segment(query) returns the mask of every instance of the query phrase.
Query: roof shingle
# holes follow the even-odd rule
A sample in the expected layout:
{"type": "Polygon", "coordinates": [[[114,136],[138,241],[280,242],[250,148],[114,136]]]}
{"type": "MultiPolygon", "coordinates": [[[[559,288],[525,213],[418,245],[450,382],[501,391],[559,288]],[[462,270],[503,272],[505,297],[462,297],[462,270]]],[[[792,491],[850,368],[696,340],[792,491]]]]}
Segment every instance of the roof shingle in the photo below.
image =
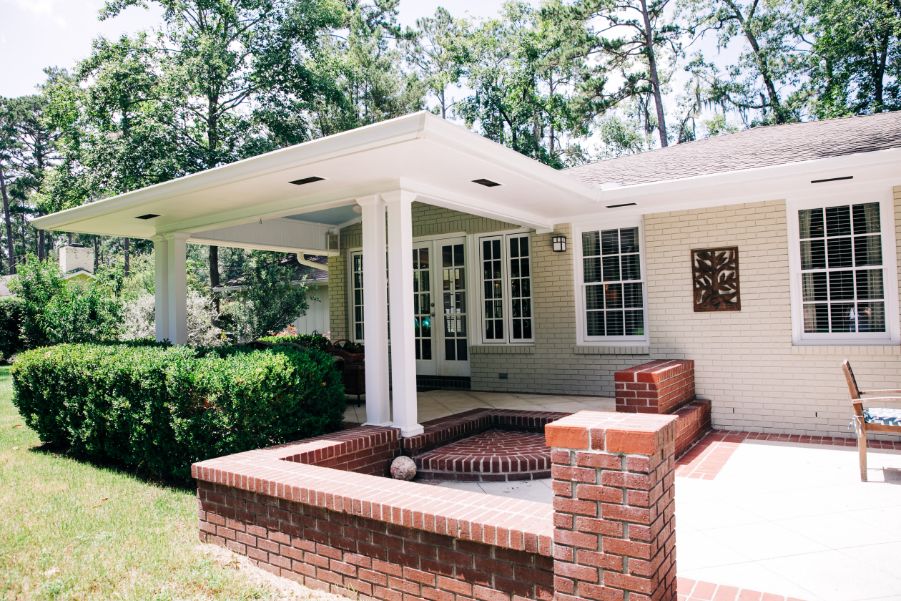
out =
{"type": "Polygon", "coordinates": [[[595,185],[614,184],[625,186],[786,164],[901,147],[901,111],[874,115],[753,128],[732,134],[718,136],[641,153],[598,162],[568,169],[567,173],[587,183],[595,185]]]}

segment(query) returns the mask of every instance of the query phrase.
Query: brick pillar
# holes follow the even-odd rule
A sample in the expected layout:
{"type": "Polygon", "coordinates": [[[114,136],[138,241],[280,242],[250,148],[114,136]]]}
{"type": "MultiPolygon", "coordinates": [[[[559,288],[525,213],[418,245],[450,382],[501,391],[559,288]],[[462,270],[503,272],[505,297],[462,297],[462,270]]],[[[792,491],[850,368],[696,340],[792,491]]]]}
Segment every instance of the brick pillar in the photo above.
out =
{"type": "Polygon", "coordinates": [[[670,413],[694,399],[695,395],[694,368],[694,360],[656,360],[616,372],[615,379],[616,411],[630,413],[670,413]]]}
{"type": "Polygon", "coordinates": [[[546,425],[547,444],[552,448],[552,471],[554,496],[554,554],[555,598],[559,601],[586,599],[598,601],[676,601],[676,581],[674,514],[674,468],[675,416],[583,411],[546,425]]]}

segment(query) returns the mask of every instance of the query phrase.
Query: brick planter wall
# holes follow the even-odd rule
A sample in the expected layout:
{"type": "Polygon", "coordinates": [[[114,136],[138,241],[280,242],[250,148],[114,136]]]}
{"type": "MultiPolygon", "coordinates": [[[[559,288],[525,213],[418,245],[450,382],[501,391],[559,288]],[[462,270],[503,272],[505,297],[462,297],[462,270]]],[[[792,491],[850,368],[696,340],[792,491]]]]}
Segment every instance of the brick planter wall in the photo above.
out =
{"type": "Polygon", "coordinates": [[[695,397],[694,372],[694,362],[690,360],[656,360],[616,372],[615,377],[616,412],[639,413],[669,413],[695,397]]]}
{"type": "Polygon", "coordinates": [[[493,497],[321,466],[330,465],[363,472],[374,471],[397,433],[391,428],[360,428],[316,439],[209,460],[192,465],[192,474],[198,481],[200,539],[242,553],[267,570],[309,586],[352,597],[390,601],[513,601],[538,600],[675,599],[672,501],[674,417],[581,412],[547,426],[547,441],[552,450],[555,504],[493,497]]]}

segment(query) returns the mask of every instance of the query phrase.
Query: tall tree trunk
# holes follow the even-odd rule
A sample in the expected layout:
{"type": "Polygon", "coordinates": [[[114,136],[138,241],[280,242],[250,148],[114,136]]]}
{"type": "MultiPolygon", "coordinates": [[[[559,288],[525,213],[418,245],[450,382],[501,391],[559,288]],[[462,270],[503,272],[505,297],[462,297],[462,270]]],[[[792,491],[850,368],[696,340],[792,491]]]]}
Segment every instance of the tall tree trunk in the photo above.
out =
{"type": "Polygon", "coordinates": [[[7,254],[8,270],[9,274],[16,274],[16,268],[14,243],[9,201],[4,171],[0,166],[0,192],[2,192],[2,199],[7,242],[7,254]]]}
{"type": "MultiPolygon", "coordinates": [[[[207,154],[207,169],[215,167],[218,161],[216,159],[216,151],[218,147],[218,96],[208,96],[207,135],[207,141],[208,145],[207,154]]],[[[211,292],[220,285],[219,257],[218,246],[209,246],[209,275],[211,288],[211,292]]],[[[218,314],[220,309],[220,304],[217,296],[214,294],[213,296],[216,313],[218,314]]]]}
{"type": "Polygon", "coordinates": [[[655,102],[657,121],[657,125],[660,141],[662,147],[668,147],[668,142],[667,131],[663,106],[662,94],[654,48],[653,31],[651,27],[650,17],[647,5],[647,0],[641,0],[641,10],[644,24],[645,52],[647,58],[649,71],[649,77],[655,102]]]}
{"type": "Polygon", "coordinates": [[[734,17],[740,25],[743,33],[753,52],[754,58],[765,87],[769,104],[772,109],[776,124],[787,123],[788,118],[782,105],[768,64],[765,59],[756,36],[750,27],[749,22],[752,17],[757,6],[756,1],[752,6],[747,18],[742,13],[738,6],[731,0],[725,0],[727,4],[733,12],[734,17]]]}
{"type": "Polygon", "coordinates": [[[45,257],[45,234],[44,230],[40,229],[37,232],[37,255],[39,260],[43,260],[45,257]]]}
{"type": "Polygon", "coordinates": [[[126,276],[129,275],[130,269],[130,238],[124,238],[123,246],[124,264],[124,273],[126,276]]]}
{"type": "Polygon", "coordinates": [[[93,236],[94,260],[94,274],[98,271],[100,263],[100,241],[99,236],[93,236]]]}
{"type": "Polygon", "coordinates": [[[882,112],[885,110],[884,101],[884,79],[887,61],[889,40],[889,33],[886,33],[880,41],[880,47],[873,75],[874,85],[874,112],[882,112]]]}

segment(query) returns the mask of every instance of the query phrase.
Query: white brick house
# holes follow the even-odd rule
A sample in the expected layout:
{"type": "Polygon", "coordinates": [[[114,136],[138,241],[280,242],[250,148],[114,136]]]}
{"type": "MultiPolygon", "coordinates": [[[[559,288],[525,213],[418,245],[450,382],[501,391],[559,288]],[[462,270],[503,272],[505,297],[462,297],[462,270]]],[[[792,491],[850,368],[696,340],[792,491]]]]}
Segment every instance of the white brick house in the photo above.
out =
{"type": "Polygon", "coordinates": [[[301,145],[41,219],[38,224],[49,229],[154,238],[158,252],[158,337],[181,342],[184,243],[189,242],[329,254],[330,335],[367,343],[367,414],[371,423],[396,423],[407,434],[417,432],[416,376],[473,389],[612,396],[614,371],[655,358],[694,359],[698,397],[711,399],[715,427],[761,431],[847,435],[849,405],[839,366],[848,357],[867,387],[896,388],[901,382],[897,229],[901,216],[901,113],[756,129],[557,172],[424,113],[301,145]],[[741,310],[696,312],[692,250],[738,248],[741,310]],[[388,368],[389,323],[394,356],[388,368]]]}

